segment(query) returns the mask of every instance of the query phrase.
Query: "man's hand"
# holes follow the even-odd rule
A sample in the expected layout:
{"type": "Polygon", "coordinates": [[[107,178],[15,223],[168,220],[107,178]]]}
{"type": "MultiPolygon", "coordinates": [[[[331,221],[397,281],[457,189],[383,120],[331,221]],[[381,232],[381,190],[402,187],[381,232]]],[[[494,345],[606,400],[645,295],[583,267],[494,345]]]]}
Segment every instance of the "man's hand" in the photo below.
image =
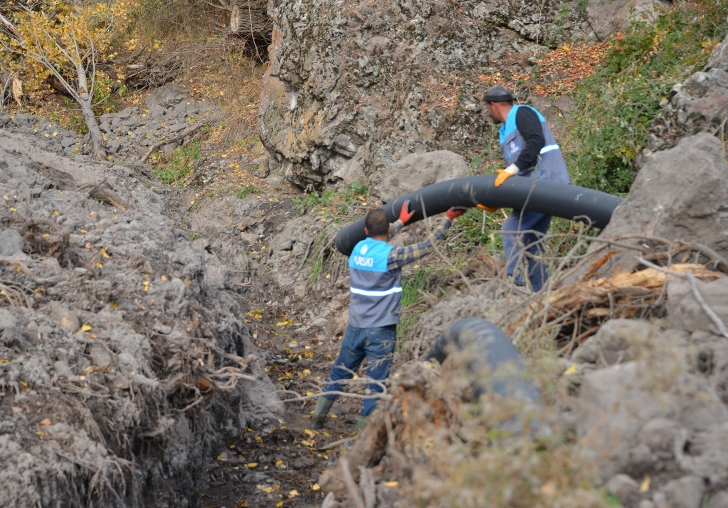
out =
{"type": "Polygon", "coordinates": [[[407,199],[403,204],[400,212],[399,219],[403,224],[407,224],[407,222],[411,219],[415,212],[414,211],[410,212],[408,212],[409,199],[408,201],[407,199]]]}
{"type": "Polygon", "coordinates": [[[494,213],[496,212],[500,209],[496,207],[489,207],[485,205],[479,204],[477,206],[478,208],[487,211],[485,212],[494,213]]]}
{"type": "Polygon", "coordinates": [[[457,217],[462,216],[465,212],[465,210],[459,209],[453,207],[449,209],[446,213],[446,217],[451,221],[452,221],[457,217]]]}
{"type": "Polygon", "coordinates": [[[518,167],[514,164],[512,164],[505,169],[497,171],[498,175],[495,182],[495,186],[498,187],[504,183],[507,179],[517,174],[519,171],[518,167]]]}

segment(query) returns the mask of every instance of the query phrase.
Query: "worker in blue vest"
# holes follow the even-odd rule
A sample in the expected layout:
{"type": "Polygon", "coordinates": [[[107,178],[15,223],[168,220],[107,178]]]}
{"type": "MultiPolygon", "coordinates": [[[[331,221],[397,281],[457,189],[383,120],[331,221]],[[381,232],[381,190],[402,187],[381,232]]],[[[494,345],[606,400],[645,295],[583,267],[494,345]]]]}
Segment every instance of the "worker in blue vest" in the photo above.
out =
{"type": "MultiPolygon", "coordinates": [[[[350,379],[366,357],[366,374],[370,378],[381,383],[388,377],[396,342],[396,327],[400,318],[401,288],[401,270],[403,266],[418,260],[435,251],[435,241],[443,238],[455,218],[463,214],[462,210],[450,209],[446,214],[445,220],[436,227],[422,243],[401,247],[391,246],[386,242],[409,221],[414,213],[408,211],[409,202],[405,201],[401,209],[399,219],[390,225],[387,212],[381,209],[370,210],[365,219],[365,232],[367,237],[355,246],[349,259],[350,289],[349,322],[338,357],[324,386],[324,395],[318,398],[310,426],[311,430],[323,428],[326,417],[334,401],[342,390],[342,381],[350,379]]],[[[382,392],[382,385],[372,382],[366,385],[369,398],[364,399],[356,428],[361,429],[378,404],[377,394],[382,392]]]]}
{"type": "MultiPolygon", "coordinates": [[[[501,124],[499,131],[500,148],[505,162],[505,169],[498,170],[495,186],[499,187],[509,178],[515,176],[548,180],[570,184],[569,172],[559,146],[544,117],[535,109],[529,106],[514,105],[514,98],[506,87],[497,84],[486,91],[484,99],[488,115],[495,122],[501,124]]],[[[533,291],[539,291],[548,278],[546,265],[538,259],[544,252],[540,239],[548,230],[552,217],[532,211],[514,209],[502,224],[503,240],[507,274],[512,277],[516,273],[514,284],[526,285],[521,272],[525,271],[533,291]]],[[[479,205],[483,209],[494,213],[497,209],[479,205]]]]}

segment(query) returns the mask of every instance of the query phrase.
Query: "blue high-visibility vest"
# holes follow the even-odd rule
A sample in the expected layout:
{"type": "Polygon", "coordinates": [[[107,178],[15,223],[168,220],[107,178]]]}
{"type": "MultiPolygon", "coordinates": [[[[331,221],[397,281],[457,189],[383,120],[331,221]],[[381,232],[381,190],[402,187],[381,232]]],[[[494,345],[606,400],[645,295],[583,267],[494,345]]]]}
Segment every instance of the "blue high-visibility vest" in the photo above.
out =
{"type": "Polygon", "coordinates": [[[349,258],[349,270],[351,281],[350,290],[349,325],[358,328],[372,328],[398,324],[402,290],[400,270],[394,270],[390,273],[387,269],[389,255],[393,247],[386,242],[372,239],[368,237],[357,244],[349,258]]]}
{"type": "Polygon", "coordinates": [[[516,162],[523,149],[526,145],[525,140],[518,130],[516,124],[516,115],[519,108],[526,107],[535,112],[540,120],[546,145],[541,150],[535,166],[519,171],[518,176],[537,177],[541,179],[570,184],[570,179],[567,167],[559,146],[544,117],[535,109],[529,106],[517,106],[512,107],[504,123],[499,130],[500,146],[505,162],[506,167],[516,162]]]}

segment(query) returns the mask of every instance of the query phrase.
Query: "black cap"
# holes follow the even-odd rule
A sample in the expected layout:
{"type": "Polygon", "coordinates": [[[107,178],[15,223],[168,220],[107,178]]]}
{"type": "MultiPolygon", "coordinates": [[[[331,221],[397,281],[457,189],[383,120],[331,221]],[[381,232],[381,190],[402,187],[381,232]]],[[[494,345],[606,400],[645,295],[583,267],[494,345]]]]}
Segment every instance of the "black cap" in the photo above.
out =
{"type": "Polygon", "coordinates": [[[513,102],[514,99],[509,90],[505,86],[499,85],[495,85],[487,90],[483,98],[484,102],[513,102]]]}

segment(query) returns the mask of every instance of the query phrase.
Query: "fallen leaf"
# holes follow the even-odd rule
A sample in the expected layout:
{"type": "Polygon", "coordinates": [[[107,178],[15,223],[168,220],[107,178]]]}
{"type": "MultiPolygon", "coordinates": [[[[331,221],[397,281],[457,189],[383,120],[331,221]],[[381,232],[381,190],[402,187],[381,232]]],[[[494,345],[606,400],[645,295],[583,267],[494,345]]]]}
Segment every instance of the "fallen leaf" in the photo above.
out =
{"type": "Polygon", "coordinates": [[[310,436],[312,436],[316,434],[316,432],[312,430],[308,429],[306,429],[305,428],[304,433],[310,436]]]}
{"type": "Polygon", "coordinates": [[[278,502],[275,506],[277,507],[275,508],[279,508],[283,507],[284,504],[283,501],[278,502]]]}
{"type": "Polygon", "coordinates": [[[291,490],[288,495],[290,497],[288,498],[293,498],[299,495],[298,491],[294,489],[295,490],[291,490]]]}
{"type": "Polygon", "coordinates": [[[563,375],[566,376],[568,376],[573,375],[577,373],[577,366],[578,365],[574,364],[566,370],[563,375]]]}
{"type": "Polygon", "coordinates": [[[48,417],[40,422],[40,425],[51,425],[51,421],[48,417]]]}
{"type": "Polygon", "coordinates": [[[258,463],[252,462],[247,464],[246,463],[245,467],[251,469],[249,468],[254,468],[258,466],[258,463]]]}
{"type": "Polygon", "coordinates": [[[103,247],[100,251],[101,255],[106,258],[110,258],[110,255],[106,252],[104,248],[103,247]]]}
{"type": "Polygon", "coordinates": [[[81,329],[81,331],[86,332],[90,331],[92,328],[92,327],[86,324],[82,324],[81,329]]]}
{"type": "Polygon", "coordinates": [[[385,482],[384,485],[389,488],[394,488],[399,486],[399,485],[398,481],[392,481],[388,482],[385,482]]]}
{"type": "Polygon", "coordinates": [[[649,475],[646,475],[644,479],[639,488],[640,493],[644,493],[648,491],[650,487],[651,479],[649,475]]]}
{"type": "Polygon", "coordinates": [[[320,487],[318,483],[314,483],[311,488],[312,490],[316,491],[320,490],[320,487]]]}
{"type": "Polygon", "coordinates": [[[552,496],[555,494],[556,490],[555,486],[553,482],[548,482],[540,487],[540,493],[546,496],[552,496]]]}

